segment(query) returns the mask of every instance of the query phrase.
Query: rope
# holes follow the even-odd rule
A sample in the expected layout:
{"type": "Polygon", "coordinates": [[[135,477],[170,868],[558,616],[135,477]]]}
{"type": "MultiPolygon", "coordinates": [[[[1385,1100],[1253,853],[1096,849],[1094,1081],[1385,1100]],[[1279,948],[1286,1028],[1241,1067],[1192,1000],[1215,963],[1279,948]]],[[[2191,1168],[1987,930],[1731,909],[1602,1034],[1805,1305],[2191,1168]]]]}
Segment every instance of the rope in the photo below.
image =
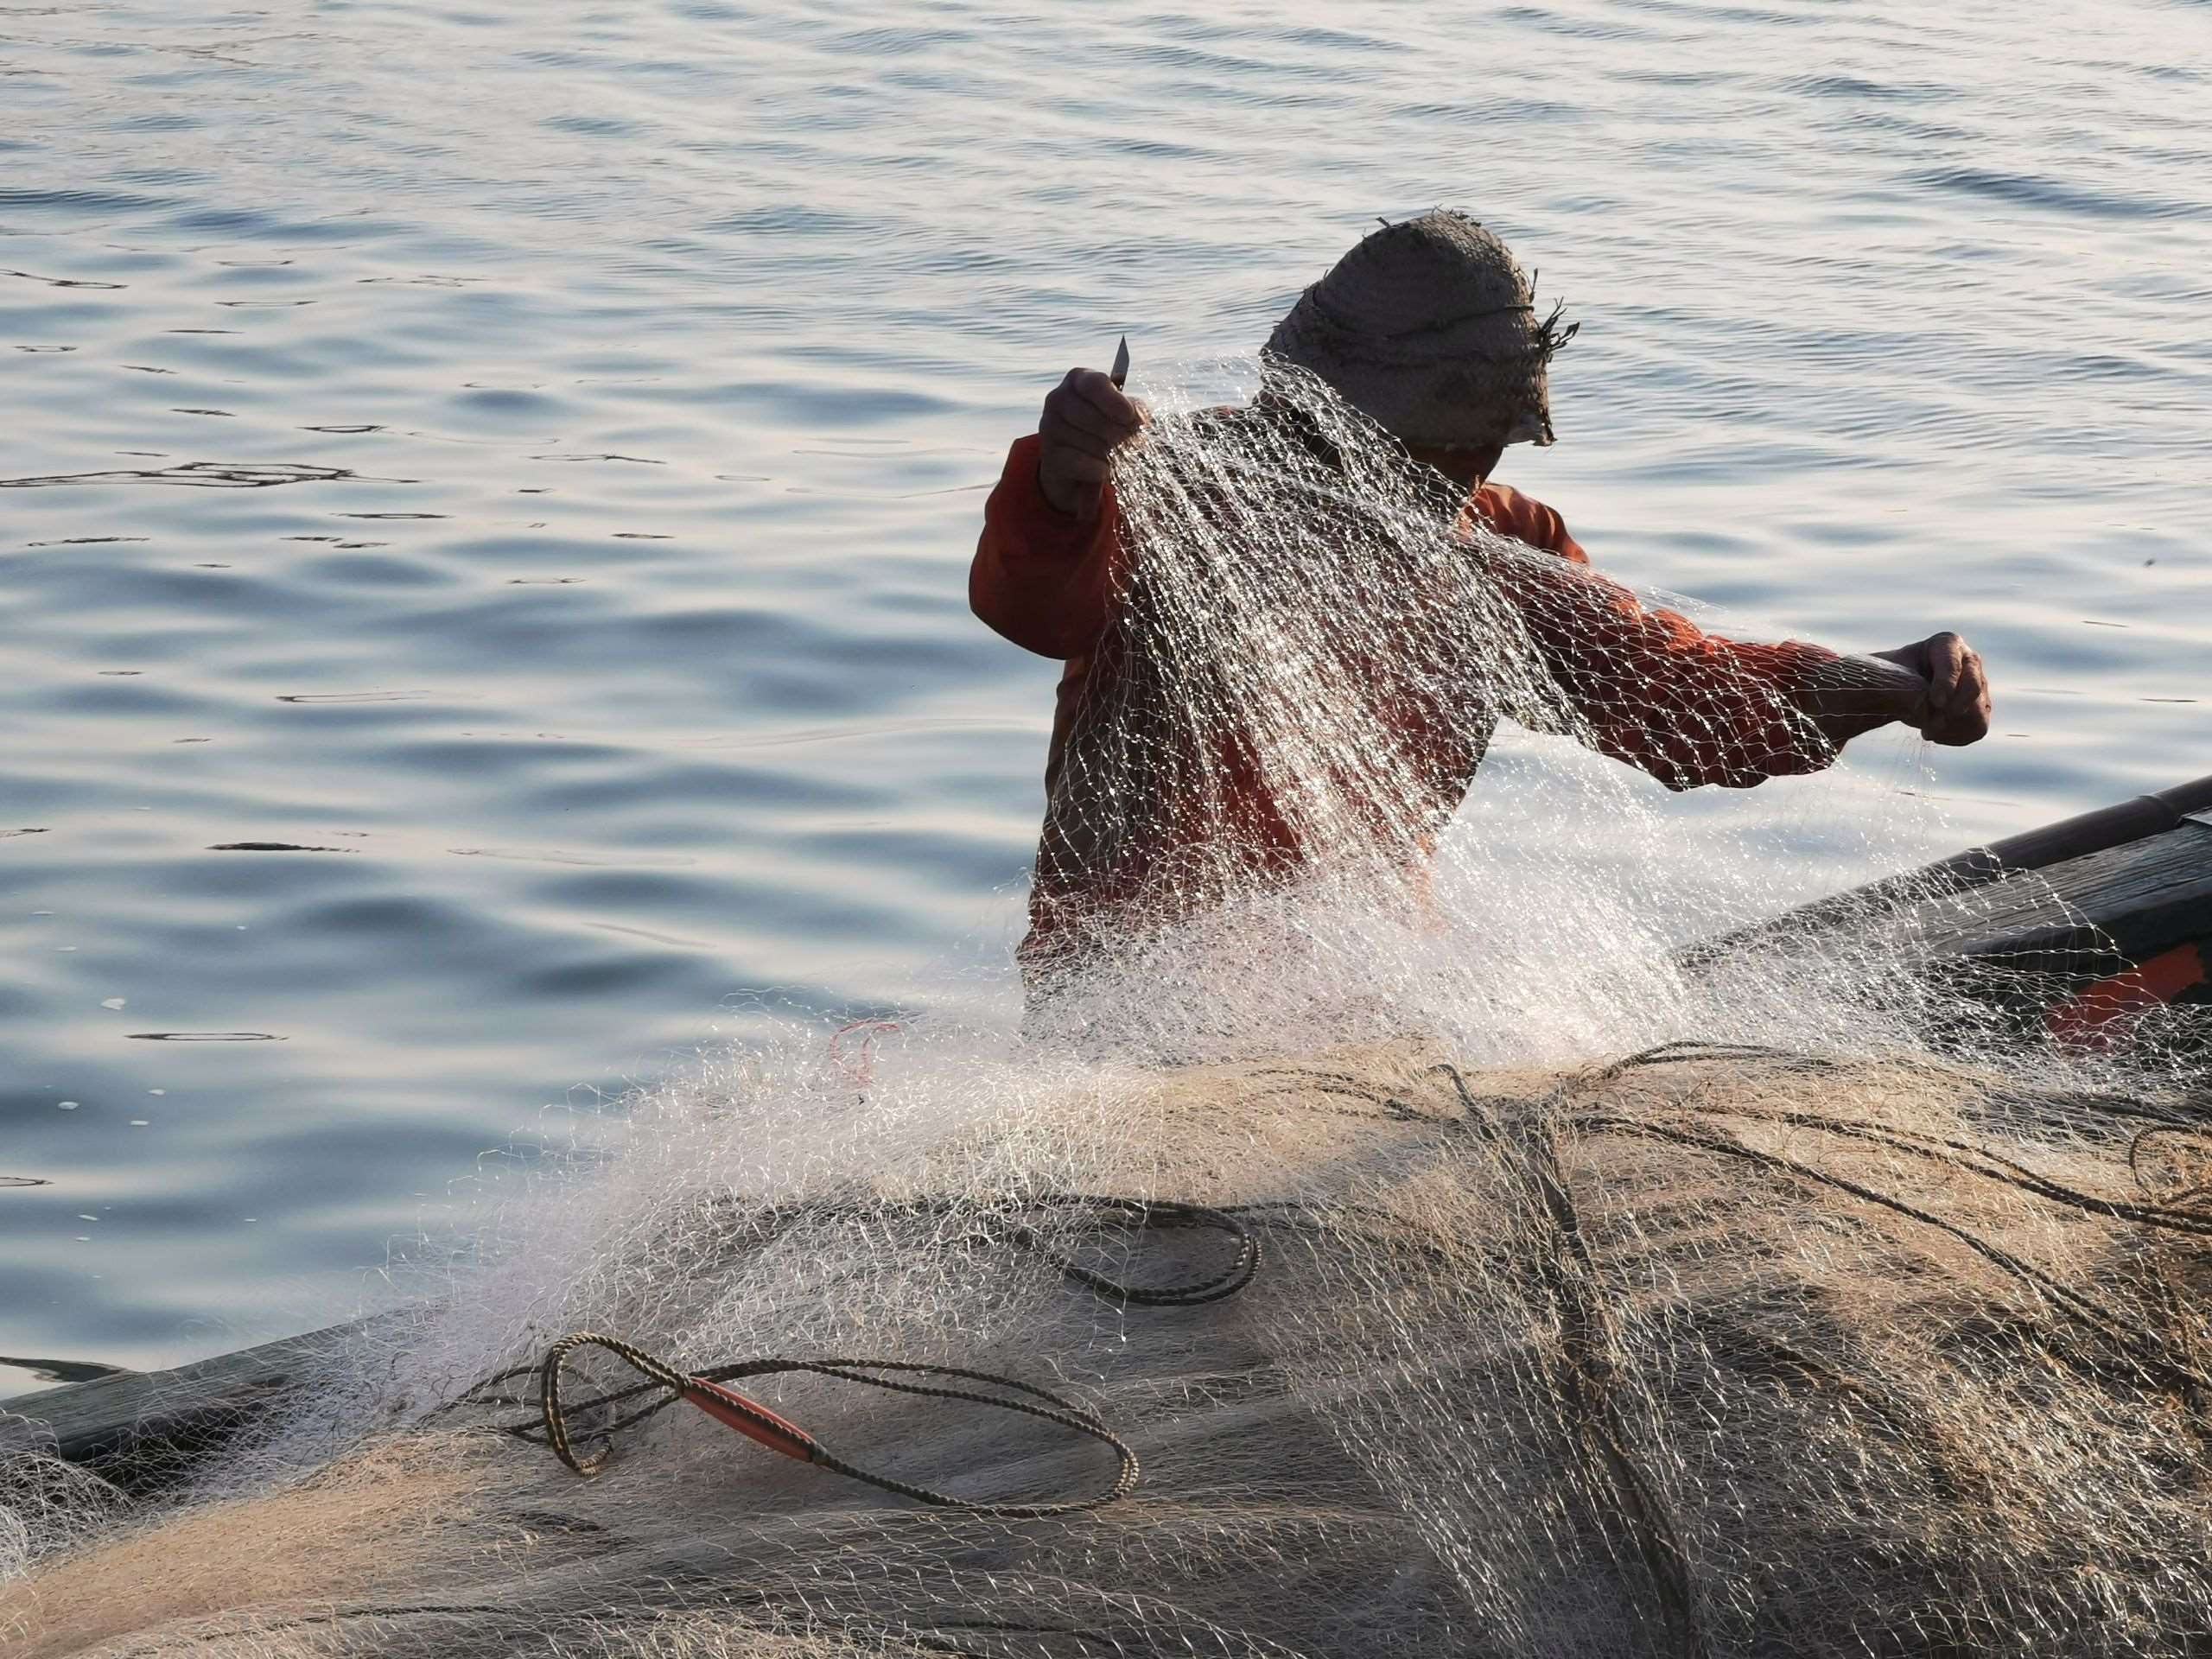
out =
{"type": "MultiPolygon", "coordinates": [[[[773,1451],[924,1503],[1004,1518],[1039,1518],[1092,1510],[1128,1495],[1140,1478],[1137,1456],[1098,1416],[1072,1401],[1011,1377],[983,1371],[893,1360],[765,1358],[687,1373],[620,1338],[582,1331],[560,1338],[537,1364],[514,1367],[483,1379],[442,1410],[473,1405],[526,1407],[533,1402],[499,1388],[533,1373],[538,1380],[536,1420],[501,1426],[504,1433],[550,1447],[568,1468],[587,1477],[606,1465],[614,1437],[683,1399],[773,1451]],[[1054,1504],[1003,1504],[968,1499],[858,1467],[843,1459],[801,1427],[724,1384],[737,1379],[803,1371],[894,1393],[982,1404],[1051,1422],[1109,1446],[1119,1461],[1112,1486],[1093,1497],[1054,1504]],[[596,1346],[615,1355],[647,1380],[575,1403],[563,1397],[565,1366],[578,1349],[596,1346]],[[594,1429],[596,1450],[579,1450],[570,1418],[624,1406],[657,1393],[659,1396],[594,1429]],[[1028,1398],[907,1380],[918,1376],[982,1384],[1028,1398]]],[[[1263,1258],[1261,1243],[1248,1222],[1224,1209],[1189,1203],[1085,1194],[1048,1194],[977,1214],[982,1242],[1002,1242],[1038,1252],[1070,1281],[1117,1305],[1164,1307],[1198,1306],[1234,1296],[1253,1281],[1263,1258]],[[1020,1217],[1022,1211],[1082,1211],[1124,1220],[1141,1230],[1205,1230],[1224,1233],[1234,1245],[1228,1263],[1211,1274],[1174,1285],[1147,1286],[1102,1274],[1051,1247],[1040,1230],[1020,1217]]],[[[771,1208],[753,1216],[741,1235],[748,1242],[766,1242],[798,1220],[820,1215],[828,1206],[810,1205],[771,1208]]],[[[969,1207],[940,1201],[881,1207],[899,1214],[943,1217],[969,1207]]]]}
{"type": "MultiPolygon", "coordinates": [[[[2039,1293],[2058,1311],[2101,1336],[2132,1363],[2141,1378],[2194,1404],[2212,1395],[2212,1381],[2151,1333],[2131,1330],[2113,1311],[1967,1227],[1859,1181],[1750,1145],[1724,1130],[1633,1118],[1611,1111],[1561,1111],[1576,1095],[1639,1068],[1726,1060],[1777,1062],[1812,1072],[1835,1063],[1746,1045],[1663,1044],[1565,1081],[1543,1104],[1532,1139],[1522,1143],[1518,1154],[1555,1230],[1554,1259],[1536,1265],[1554,1300],[1567,1363],[1560,1382],[1563,1398],[1635,1539],[1674,1638],[1688,1654],[1705,1651],[1688,1564],[1663,1503],[1631,1459],[1611,1392],[1615,1377],[1603,1306],[1594,1299],[1595,1271],[1575,1219],[1548,1122],[1580,1133],[1627,1135],[1743,1161],[1779,1177],[1831,1189],[1949,1236],[2039,1293]]],[[[1868,1142],[2009,1186],[2048,1202],[2106,1219],[2201,1237],[2212,1236],[2212,1217],[2183,1206],[2204,1191],[2193,1187],[2169,1204],[2145,1203],[2084,1192],[1975,1141],[1867,1122],[1691,1097],[1676,1104],[1713,1116],[1773,1123],[1868,1142]]],[[[1434,1067],[1455,1089],[1467,1133],[1511,1156],[1503,1127],[1484,1106],[1457,1067],[1446,1063],[1434,1067]]],[[[2163,1120],[2133,1136],[2127,1158],[2139,1185],[2148,1186],[2139,1160],[2146,1140],[2196,1128],[2163,1120]]],[[[2166,1117],[2138,1107],[2131,1115],[2166,1117]]]]}
{"type": "MultiPolygon", "coordinates": [[[[2150,1335],[2132,1331],[2107,1308],[1992,1241],[1949,1219],[1858,1181],[1746,1143],[1727,1133],[1598,1112],[1565,1117],[1565,1126],[1581,1132],[1625,1135],[1736,1159],[1784,1178],[1840,1192],[1954,1239],[2037,1292],[2062,1313],[2101,1335],[2133,1361],[2141,1376],[2195,1403],[2212,1396],[2212,1381],[2150,1335]]],[[[1712,1115],[1780,1123],[1870,1141],[2024,1192],[2044,1200],[2106,1218],[2200,1236],[2212,1236],[2212,1219],[2189,1210],[2098,1197],[2065,1185],[1982,1145],[1855,1120],[1691,1099],[1679,1103],[1712,1115]]],[[[1764,1058],[1818,1071],[1834,1063],[1748,1046],[1675,1042],[1645,1050],[1561,1084],[1548,1103],[1555,1108],[1589,1087],[1618,1077],[1632,1068],[1708,1060],[1764,1058]]],[[[1476,1133],[1493,1134],[1480,1122],[1477,1104],[1455,1067],[1440,1065],[1458,1090],[1476,1133]]]]}
{"type": "Polygon", "coordinates": [[[1128,1497],[1135,1488],[1141,1473],[1136,1453],[1095,1414],[1075,1402],[1018,1379],[983,1371],[912,1362],[849,1357],[799,1359],[777,1357],[744,1361],[688,1373],[617,1337],[579,1331],[556,1340],[539,1363],[500,1372],[467,1391],[453,1405],[522,1405],[528,1402],[493,1392],[499,1385],[534,1373],[538,1382],[536,1421],[502,1426],[503,1433],[550,1447],[561,1462],[580,1476],[591,1476],[605,1467],[612,1454],[613,1436],[683,1400],[734,1430],[785,1456],[922,1503],[1002,1519],[1039,1519],[1090,1511],[1128,1497]],[[906,1395],[979,1404],[1049,1422],[1109,1447],[1117,1459],[1116,1477],[1105,1490],[1087,1497],[1052,1503],[1007,1503],[967,1498],[861,1467],[834,1452],[804,1428],[725,1384],[738,1379],[804,1372],[906,1395]],[[563,1397],[566,1367],[579,1350],[602,1348],[647,1379],[575,1403],[563,1397]],[[581,1448],[570,1418],[634,1401],[658,1390],[660,1397],[594,1431],[596,1448],[581,1448]],[[924,1377],[982,1385],[1001,1392],[904,1379],[924,1377]]]}
{"type": "MultiPolygon", "coordinates": [[[[1147,1200],[1108,1195],[1047,1194],[986,1208],[964,1201],[925,1200],[864,1206],[866,1214],[885,1219],[971,1216],[978,1230],[966,1243],[1002,1243],[1039,1253],[1070,1281],[1116,1304],[1156,1307],[1196,1306],[1234,1296],[1251,1283],[1262,1263],[1262,1246],[1250,1228],[1230,1209],[1172,1200],[1147,1200]],[[1230,1259],[1217,1272],[1185,1282],[1154,1287],[1118,1279],[1088,1268],[1052,1247],[1043,1231],[1021,1218],[1024,1212],[1083,1212],[1126,1222],[1140,1231],[1198,1230],[1219,1232],[1231,1242],[1230,1259]]],[[[769,1207],[749,1217],[735,1236],[741,1243],[764,1244],[792,1224],[837,1217],[841,1207],[822,1203],[769,1207]]],[[[847,1213],[863,1213],[863,1206],[853,1205],[847,1213]]]]}
{"type": "Polygon", "coordinates": [[[1780,1175],[1833,1188],[1952,1237],[2005,1272],[2036,1288],[2056,1306],[2086,1326],[2099,1332],[2134,1362],[2142,1375],[2192,1401],[2212,1397],[2212,1380],[2170,1357],[2147,1336],[2139,1337],[2092,1299],[2063,1284],[2007,1249],[1944,1217],[1851,1179],[1751,1147],[1726,1135],[1701,1133],[1676,1126],[1594,1114],[1575,1120],[1572,1126],[1580,1130],[1637,1136],[1738,1159],[1780,1175]]]}
{"type": "Polygon", "coordinates": [[[1263,1256],[1260,1241],[1244,1223],[1225,1209],[1169,1200],[1141,1200],[1097,1195],[1053,1195],[1030,1201],[1025,1207],[1040,1210],[1083,1209],[1127,1218],[1140,1230],[1205,1230],[1223,1232],[1235,1246],[1229,1264],[1210,1277],[1164,1287],[1144,1287],[1102,1274],[1049,1248],[1035,1230],[1017,1219],[1003,1221],[1007,1237],[1015,1244],[1039,1251],[1068,1279],[1108,1300],[1125,1305],[1160,1307],[1198,1306],[1230,1298],[1244,1289],[1256,1275],[1263,1256]]]}
{"type": "Polygon", "coordinates": [[[1545,1222],[1550,1237],[1526,1257],[1551,1306],[1563,1363],[1557,1377],[1563,1417],[1588,1478],[1584,1491],[1601,1534],[1609,1530],[1607,1507],[1624,1524],[1651,1590],[1670,1647],[1687,1659],[1706,1659],[1712,1650],[1681,1529],[1664,1497],[1632,1455],[1633,1433],[1621,1402],[1624,1366],[1600,1274],[1586,1236],[1559,1158],[1557,1139],[1548,1122],[1519,1125],[1524,1133],[1510,1141],[1466,1086],[1458,1070],[1447,1064],[1438,1068],[1450,1077],[1465,1106],[1467,1128],[1535,1197],[1527,1213],[1545,1222]]]}

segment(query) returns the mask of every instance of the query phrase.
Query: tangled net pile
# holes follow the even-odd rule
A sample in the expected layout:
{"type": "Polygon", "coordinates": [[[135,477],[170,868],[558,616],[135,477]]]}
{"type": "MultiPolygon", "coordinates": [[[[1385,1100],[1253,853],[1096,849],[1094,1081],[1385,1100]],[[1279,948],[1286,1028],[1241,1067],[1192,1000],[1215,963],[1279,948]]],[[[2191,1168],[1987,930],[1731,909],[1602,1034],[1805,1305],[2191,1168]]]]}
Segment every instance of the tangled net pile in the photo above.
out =
{"type": "Polygon", "coordinates": [[[1731,873],[1609,883],[1597,844],[1665,844],[1633,791],[1525,748],[1503,795],[1524,802],[1566,769],[1584,829],[1503,855],[1497,818],[1444,835],[1433,894],[1404,876],[1411,842],[1439,830],[1366,699],[1361,611],[1323,626],[1307,608],[1371,603],[1395,639],[1391,687],[1481,744],[1495,715],[1608,748],[1495,581],[1471,577],[1446,606],[1391,560],[1450,566],[1416,479],[1342,410],[1303,396],[1340,454],[1224,436],[1210,416],[1160,420],[1122,482],[1124,509],[1159,550],[1129,607],[1151,652],[1143,698],[1071,752],[1116,813],[1048,832],[1047,855],[1115,859],[1135,829],[1197,810],[1236,836],[1239,808],[1205,756],[1268,771],[1300,818],[1299,868],[1208,846],[1152,874],[1020,1041],[926,1021],[880,1037],[864,1065],[798,1032],[639,1099],[608,1146],[547,1163],[488,1201],[467,1255],[406,1311],[370,1323],[175,1496],[135,1503],[35,1456],[8,1464],[19,1570],[0,1600],[10,1655],[985,1656],[2190,1654],[2212,1640],[2212,1502],[2203,1416],[2212,1387],[2212,1101],[2150,1040],[2091,1063],[2028,1046],[1974,987],[1897,971],[1910,938],[1880,923],[1686,976],[1667,950],[1684,930],[1743,918],[1731,873]],[[1344,528],[1292,583],[1260,557],[1294,494],[1344,528]],[[743,1405],[652,1410],[703,1372],[743,1405]],[[579,1332],[619,1338],[640,1377],[579,1332]]]}

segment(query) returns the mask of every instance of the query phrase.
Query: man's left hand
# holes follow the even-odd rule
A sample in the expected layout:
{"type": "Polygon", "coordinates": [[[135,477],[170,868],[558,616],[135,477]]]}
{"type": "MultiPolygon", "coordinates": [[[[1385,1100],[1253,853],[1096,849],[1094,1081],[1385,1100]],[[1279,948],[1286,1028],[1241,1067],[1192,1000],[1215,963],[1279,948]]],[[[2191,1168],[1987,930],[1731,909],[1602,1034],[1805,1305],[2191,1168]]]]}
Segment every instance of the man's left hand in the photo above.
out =
{"type": "Polygon", "coordinates": [[[1956,747],[1975,743],[1988,734],[1992,709],[1988,683],[1981,658],[1957,632],[1942,632],[1910,645],[1872,654],[1910,670],[1927,683],[1925,714],[1916,723],[1923,736],[1935,743],[1956,747]]]}

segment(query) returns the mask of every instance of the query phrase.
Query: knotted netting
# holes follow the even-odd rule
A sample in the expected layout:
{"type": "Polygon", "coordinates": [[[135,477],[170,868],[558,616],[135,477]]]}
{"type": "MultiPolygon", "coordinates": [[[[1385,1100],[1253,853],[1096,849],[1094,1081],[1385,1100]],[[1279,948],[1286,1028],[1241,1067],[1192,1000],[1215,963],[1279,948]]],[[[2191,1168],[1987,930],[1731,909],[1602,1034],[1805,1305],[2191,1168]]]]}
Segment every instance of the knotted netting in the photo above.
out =
{"type": "Polygon", "coordinates": [[[925,1016],[875,1033],[864,1063],[797,1028],[642,1096],[578,1147],[490,1190],[461,1239],[427,1249],[407,1306],[358,1328],[304,1387],[257,1413],[175,1493],[134,1502],[34,1456],[10,1461],[18,1572],[0,1605],[10,1655],[1224,1656],[2190,1654],[2212,1640],[2212,1487],[2205,1471],[2212,1098],[2151,1030],[2101,1058],[2059,1054],[2012,1017],[2002,985],[1922,971],[1911,918],[1885,914],[1687,971],[1672,946],[1763,908],[1739,862],[1683,868],[1661,817],[1588,753],[1690,769],[1667,781],[1730,783],[1800,751],[1825,658],[1682,673],[1612,588],[1483,531],[1372,428],[1294,380],[1262,417],[1161,410],[1117,481],[1129,542],[1110,673],[1071,736],[1039,880],[1077,909],[1022,1035],[925,1016]],[[1500,736],[1471,817],[1451,798],[1502,721],[1549,737],[1500,736]],[[1555,816],[1533,841],[1509,831],[1541,805],[1555,816]]]}
{"type": "MultiPolygon", "coordinates": [[[[1828,767],[1848,736],[1881,722],[1902,669],[1807,644],[1733,641],[1596,574],[1575,554],[1531,546],[1497,529],[1475,501],[1304,370],[1269,359],[1212,372],[1255,394],[1236,406],[1162,406],[1116,466],[1117,543],[1105,630],[1061,723],[1024,956],[1039,1001],[1032,1028],[1188,1058],[1312,1020],[1338,1035],[1417,1027],[1461,1031],[1484,1052],[1540,1052],[1563,1013],[1602,1042],[1670,1029],[1649,1014],[1679,1003],[1681,988],[1662,968],[1673,946],[1783,906],[1775,869],[1720,836],[1694,849],[1675,839],[1653,790],[1739,789],[1828,767]],[[1490,760],[1502,721],[1512,741],[1490,760]]],[[[1895,938],[1860,950],[1899,905],[1845,940],[1823,936],[1782,976],[1766,961],[1745,965],[1729,1004],[1763,1037],[1822,1000],[1802,995],[1809,976],[1865,1011],[1870,999],[1916,996],[1889,969],[1895,938]]],[[[1557,533],[1557,518],[1507,496],[1506,517],[1557,533]]],[[[1924,1009],[1897,1028],[1928,1028],[1924,1009]]]]}

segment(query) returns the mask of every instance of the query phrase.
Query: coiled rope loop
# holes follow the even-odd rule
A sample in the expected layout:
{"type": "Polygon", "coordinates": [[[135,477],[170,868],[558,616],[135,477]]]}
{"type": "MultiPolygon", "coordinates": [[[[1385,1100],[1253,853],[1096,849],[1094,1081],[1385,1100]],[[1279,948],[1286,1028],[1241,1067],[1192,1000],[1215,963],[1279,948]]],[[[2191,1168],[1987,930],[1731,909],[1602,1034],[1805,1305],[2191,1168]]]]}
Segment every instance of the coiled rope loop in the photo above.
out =
{"type": "Polygon", "coordinates": [[[957,1223],[939,1234],[938,1243],[958,1246],[1006,1246],[1033,1252],[1050,1262],[1063,1276],[1107,1301],[1126,1306],[1180,1307],[1198,1306],[1231,1297],[1249,1285],[1262,1266],[1262,1246],[1250,1227],[1228,1209],[1179,1200],[1139,1198],[1103,1194],[1048,1192],[1027,1197],[1007,1196],[976,1199],[925,1198],[866,1204],[810,1201],[746,1211],[734,1218],[728,1234],[733,1245],[765,1245],[795,1226],[861,1219],[957,1223]],[[1082,1265],[1064,1249],[1060,1230],[1040,1224],[1046,1215],[1122,1224],[1140,1232],[1190,1230],[1218,1232],[1230,1243],[1228,1261],[1211,1274],[1179,1284],[1156,1286],[1118,1279],[1082,1265]]]}
{"type": "Polygon", "coordinates": [[[1068,1279],[1109,1301],[1125,1305],[1160,1307],[1195,1306],[1226,1299],[1245,1289],[1260,1269],[1262,1252],[1259,1239],[1242,1220],[1221,1208],[1172,1200],[1146,1200],[1104,1195],[1046,1195],[1009,1208],[1033,1211],[1072,1210],[1123,1218],[1140,1230],[1204,1230],[1221,1232],[1233,1243],[1228,1263],[1211,1276],[1176,1285],[1152,1287],[1115,1279],[1084,1267],[1052,1247],[1016,1212],[988,1218],[986,1225],[1001,1230],[1010,1242],[1043,1255],[1068,1279]]]}
{"type": "Polygon", "coordinates": [[[804,1360],[783,1357],[755,1358],[690,1374],[619,1338],[580,1331],[559,1338],[536,1367],[520,1367],[488,1379],[462,1399],[478,1404],[522,1403],[486,1390],[535,1370],[538,1382],[538,1421],[506,1426],[517,1437],[549,1446],[564,1465],[581,1476],[595,1474],[611,1457],[613,1436],[682,1399],[723,1424],[784,1455],[928,1505],[1006,1519],[1047,1518],[1094,1510],[1128,1496],[1137,1484],[1141,1471],[1136,1453],[1094,1413],[1075,1402],[1018,1379],[977,1370],[903,1361],[844,1357],[804,1360]],[[1117,1458],[1116,1477],[1106,1489],[1088,1497],[1053,1503],[1007,1503],[967,1498],[857,1466],[832,1452],[812,1434],[759,1402],[724,1385],[734,1380],[802,1371],[903,1395],[985,1405],[1054,1424],[1108,1446],[1117,1458]],[[573,1356],[586,1347],[598,1347],[626,1363],[647,1381],[575,1403],[563,1399],[564,1370],[573,1356]],[[588,1452],[579,1447],[570,1415],[621,1404],[658,1390],[661,1397],[593,1432],[599,1444],[588,1452]],[[934,1378],[982,1387],[950,1386],[916,1379],[934,1378]]]}

